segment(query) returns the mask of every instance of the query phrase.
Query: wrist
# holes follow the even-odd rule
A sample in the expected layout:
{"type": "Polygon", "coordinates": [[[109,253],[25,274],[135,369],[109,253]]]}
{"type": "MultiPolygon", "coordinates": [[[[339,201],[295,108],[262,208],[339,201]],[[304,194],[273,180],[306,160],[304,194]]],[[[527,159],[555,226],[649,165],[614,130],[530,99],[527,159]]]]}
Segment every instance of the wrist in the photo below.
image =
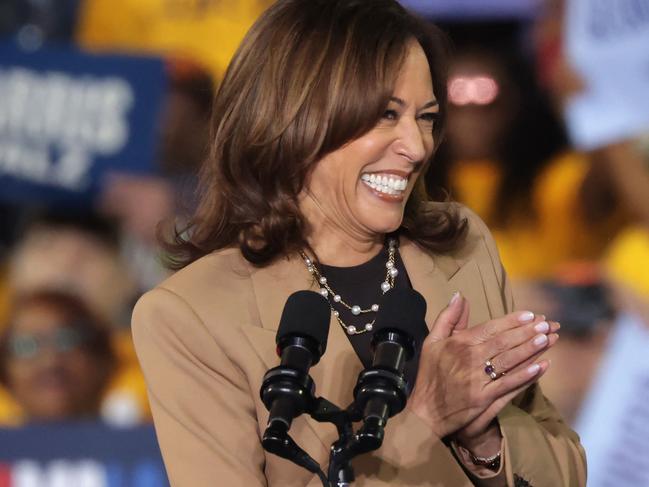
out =
{"type": "Polygon", "coordinates": [[[494,421],[486,430],[479,434],[470,437],[462,435],[461,433],[457,434],[454,439],[456,443],[466,449],[477,457],[491,457],[501,451],[502,436],[498,422],[494,421]]]}
{"type": "Polygon", "coordinates": [[[476,456],[468,450],[456,444],[456,451],[459,451],[460,456],[464,464],[473,466],[472,470],[484,468],[493,472],[499,472],[501,465],[501,451],[499,451],[495,454],[487,457],[476,456]]]}
{"type": "Polygon", "coordinates": [[[415,404],[413,404],[413,401],[408,401],[406,408],[408,410],[421,421],[427,426],[429,427],[433,435],[437,438],[441,439],[446,435],[440,427],[440,422],[433,419],[429,413],[426,408],[420,408],[415,404]]]}
{"type": "Polygon", "coordinates": [[[494,422],[482,433],[468,437],[457,433],[453,439],[454,448],[464,464],[472,471],[482,471],[499,472],[501,468],[503,440],[498,423],[494,422]]]}

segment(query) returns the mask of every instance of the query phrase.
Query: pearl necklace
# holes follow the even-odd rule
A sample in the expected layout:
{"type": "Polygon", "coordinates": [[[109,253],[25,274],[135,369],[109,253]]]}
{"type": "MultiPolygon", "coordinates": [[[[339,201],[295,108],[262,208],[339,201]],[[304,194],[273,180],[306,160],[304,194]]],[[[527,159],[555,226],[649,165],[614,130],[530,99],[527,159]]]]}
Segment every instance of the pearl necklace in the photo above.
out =
{"type": "MultiPolygon", "coordinates": [[[[364,328],[359,330],[353,325],[346,325],[341,318],[338,310],[334,309],[332,301],[341,305],[346,308],[355,316],[372,312],[377,313],[380,307],[376,303],[365,309],[358,305],[351,305],[332,289],[328,282],[326,277],[321,273],[313,261],[302,251],[299,252],[304,261],[309,272],[321,287],[319,291],[322,296],[329,301],[330,307],[337,320],[344,330],[350,335],[358,335],[372,330],[376,319],[365,324],[364,328]]],[[[388,243],[389,249],[388,259],[385,265],[387,270],[385,280],[380,284],[381,293],[384,294],[394,287],[395,283],[395,279],[398,274],[398,270],[395,266],[395,258],[397,247],[397,239],[390,239],[388,243]]]]}

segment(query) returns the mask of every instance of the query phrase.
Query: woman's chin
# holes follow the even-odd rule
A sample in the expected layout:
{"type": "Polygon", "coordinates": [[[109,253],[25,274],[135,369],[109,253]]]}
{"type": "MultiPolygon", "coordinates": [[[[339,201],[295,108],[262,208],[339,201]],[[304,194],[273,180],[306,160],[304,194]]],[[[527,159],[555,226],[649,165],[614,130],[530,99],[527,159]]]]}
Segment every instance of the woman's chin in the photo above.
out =
{"type": "Polygon", "coordinates": [[[397,231],[403,222],[404,208],[403,198],[384,198],[378,197],[377,193],[361,183],[361,188],[357,202],[357,207],[359,219],[365,228],[369,228],[373,233],[380,234],[385,234],[397,231]]]}
{"type": "Polygon", "coordinates": [[[368,217],[365,221],[365,227],[370,229],[374,234],[387,234],[398,230],[401,225],[403,218],[403,213],[392,215],[373,215],[372,217],[368,217]]]}

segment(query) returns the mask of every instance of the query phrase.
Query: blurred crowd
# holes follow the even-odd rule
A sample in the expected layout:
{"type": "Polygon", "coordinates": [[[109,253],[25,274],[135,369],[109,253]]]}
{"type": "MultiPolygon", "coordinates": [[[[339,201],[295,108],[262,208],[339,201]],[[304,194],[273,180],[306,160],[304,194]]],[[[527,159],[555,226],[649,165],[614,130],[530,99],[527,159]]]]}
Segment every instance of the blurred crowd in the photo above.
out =
{"type": "MultiPolygon", "coordinates": [[[[197,170],[207,151],[211,100],[218,81],[243,34],[271,0],[201,1],[77,0],[11,1],[0,5],[0,34],[33,50],[50,43],[67,43],[94,52],[148,53],[164,57],[169,81],[158,131],[157,172],[152,175],[113,173],[91,207],[62,209],[0,201],[0,425],[99,417],[112,424],[127,426],[150,420],[145,387],[128,332],[131,310],[138,297],[167,276],[157,239],[159,222],[168,222],[193,206],[197,170]]],[[[428,191],[437,199],[451,198],[467,204],[483,218],[493,231],[513,285],[518,309],[528,308],[562,322],[561,340],[550,353],[554,365],[543,380],[546,393],[570,421],[575,419],[618,313],[632,313],[649,326],[649,142],[642,134],[585,152],[571,146],[562,117],[565,101],[585,88],[585,82],[570,65],[563,51],[564,4],[557,0],[548,0],[534,20],[435,20],[451,37],[454,53],[449,73],[449,118],[445,141],[427,178],[428,191]]]]}

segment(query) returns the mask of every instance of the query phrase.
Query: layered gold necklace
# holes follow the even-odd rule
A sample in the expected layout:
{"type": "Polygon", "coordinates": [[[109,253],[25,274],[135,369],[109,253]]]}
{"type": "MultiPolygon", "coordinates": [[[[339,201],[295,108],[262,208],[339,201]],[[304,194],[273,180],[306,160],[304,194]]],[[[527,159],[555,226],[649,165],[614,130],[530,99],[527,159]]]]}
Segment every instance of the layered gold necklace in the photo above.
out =
{"type": "MultiPolygon", "coordinates": [[[[356,335],[368,332],[372,330],[375,322],[375,318],[365,324],[363,328],[359,329],[353,325],[347,325],[342,319],[339,311],[335,309],[334,303],[341,305],[355,316],[370,313],[375,313],[379,311],[379,303],[374,303],[368,308],[363,308],[356,304],[351,304],[332,289],[327,279],[322,273],[314,261],[301,250],[300,254],[304,261],[308,271],[314,278],[320,287],[319,291],[322,296],[329,301],[332,312],[343,329],[350,335],[356,335]]],[[[395,264],[395,260],[397,249],[397,239],[390,239],[388,243],[388,259],[385,265],[386,269],[386,276],[380,285],[381,296],[394,287],[398,271],[395,264]]]]}

